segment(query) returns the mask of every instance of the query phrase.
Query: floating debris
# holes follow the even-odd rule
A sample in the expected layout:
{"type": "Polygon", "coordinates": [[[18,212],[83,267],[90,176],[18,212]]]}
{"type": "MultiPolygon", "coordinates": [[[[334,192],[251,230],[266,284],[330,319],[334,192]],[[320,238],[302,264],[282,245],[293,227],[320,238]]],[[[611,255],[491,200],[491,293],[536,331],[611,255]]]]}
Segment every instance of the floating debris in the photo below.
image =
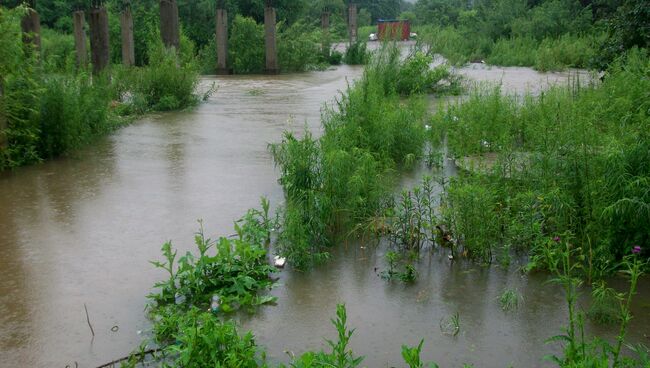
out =
{"type": "Polygon", "coordinates": [[[280,268],[284,268],[286,263],[286,258],[278,256],[275,256],[274,259],[274,263],[275,267],[280,268]]]}

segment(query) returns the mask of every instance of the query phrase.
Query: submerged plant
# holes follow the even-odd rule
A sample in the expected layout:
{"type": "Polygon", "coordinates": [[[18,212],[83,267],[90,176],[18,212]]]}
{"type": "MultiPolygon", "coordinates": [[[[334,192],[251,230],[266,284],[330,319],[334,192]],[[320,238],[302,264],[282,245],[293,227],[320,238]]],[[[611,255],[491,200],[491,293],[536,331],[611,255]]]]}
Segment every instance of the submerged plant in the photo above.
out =
{"type": "Polygon", "coordinates": [[[445,318],[441,319],[440,324],[440,328],[443,333],[447,335],[454,336],[454,337],[458,335],[460,331],[460,317],[458,311],[452,315],[445,319],[445,318]]]}
{"type": "Polygon", "coordinates": [[[500,305],[503,311],[510,311],[518,308],[521,297],[517,291],[510,289],[506,289],[498,298],[500,305]]]}

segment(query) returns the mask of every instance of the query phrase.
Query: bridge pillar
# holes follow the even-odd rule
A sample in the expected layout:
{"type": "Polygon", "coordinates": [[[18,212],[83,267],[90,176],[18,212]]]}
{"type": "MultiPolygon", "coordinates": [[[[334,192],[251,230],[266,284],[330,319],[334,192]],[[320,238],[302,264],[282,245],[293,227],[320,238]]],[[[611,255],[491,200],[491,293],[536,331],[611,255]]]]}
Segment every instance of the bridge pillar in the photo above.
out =
{"type": "Polygon", "coordinates": [[[322,52],[325,57],[329,59],[331,46],[330,41],[330,30],[329,32],[330,24],[330,14],[328,11],[324,11],[321,16],[322,36],[323,37],[322,42],[322,52]]]}
{"type": "Polygon", "coordinates": [[[230,71],[228,67],[228,25],[227,10],[223,8],[218,8],[216,16],[216,35],[217,57],[217,74],[230,74],[230,71]]]}
{"type": "Polygon", "coordinates": [[[168,48],[174,48],[179,51],[180,43],[179,18],[177,0],[160,0],[160,25],[161,37],[164,45],[168,48]]]}
{"type": "Polygon", "coordinates": [[[110,57],[109,30],[107,9],[103,6],[90,8],[89,17],[90,34],[91,54],[91,59],[93,67],[93,73],[98,74],[102,71],[109,65],[110,57]]]}
{"type": "Polygon", "coordinates": [[[264,24],[265,32],[266,60],[266,72],[270,74],[275,74],[279,73],[279,66],[277,53],[276,34],[276,9],[267,5],[265,8],[264,14],[265,26],[264,24]]]}
{"type": "Polygon", "coordinates": [[[74,34],[76,55],[77,65],[80,68],[85,68],[87,61],[86,35],[84,27],[85,23],[85,16],[83,11],[77,11],[73,13],[73,18],[74,34]]]}
{"type": "Polygon", "coordinates": [[[133,19],[131,9],[128,5],[120,14],[121,31],[122,51],[122,59],[123,65],[129,67],[135,65],[134,35],[133,24],[133,19]]]}
{"type": "Polygon", "coordinates": [[[358,23],[357,6],[354,2],[349,4],[348,16],[349,40],[350,44],[356,43],[358,39],[358,23]]]}
{"type": "Polygon", "coordinates": [[[40,23],[40,19],[39,15],[33,8],[35,5],[35,1],[33,1],[31,6],[23,17],[21,21],[21,27],[23,34],[23,43],[27,46],[33,47],[37,50],[39,50],[41,46],[41,39],[40,34],[41,28],[40,23]]]}

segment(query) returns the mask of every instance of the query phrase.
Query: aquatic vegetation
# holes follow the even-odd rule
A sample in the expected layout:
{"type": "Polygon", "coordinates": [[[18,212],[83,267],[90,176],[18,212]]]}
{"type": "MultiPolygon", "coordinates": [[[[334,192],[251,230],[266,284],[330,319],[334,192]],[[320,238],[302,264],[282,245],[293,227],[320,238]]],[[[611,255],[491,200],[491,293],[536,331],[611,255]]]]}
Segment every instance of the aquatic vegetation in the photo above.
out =
{"type": "Polygon", "coordinates": [[[443,333],[444,334],[455,337],[459,334],[461,326],[460,323],[460,317],[458,311],[452,315],[446,318],[442,318],[440,322],[440,328],[443,333]]]}
{"type": "Polygon", "coordinates": [[[413,264],[408,263],[406,257],[402,254],[392,251],[388,251],[384,257],[388,265],[388,269],[381,272],[380,275],[383,279],[389,281],[397,279],[405,283],[412,283],[417,279],[418,273],[413,264]],[[403,265],[403,271],[400,271],[400,266],[403,265]]]}
{"type": "Polygon", "coordinates": [[[587,312],[587,316],[593,321],[600,324],[611,324],[620,322],[619,308],[620,298],[620,294],[613,289],[608,287],[606,283],[601,280],[597,284],[593,285],[591,303],[589,310],[587,312]]]}
{"type": "Polygon", "coordinates": [[[633,253],[622,260],[621,267],[629,277],[629,288],[627,292],[618,295],[620,324],[618,334],[613,345],[596,337],[590,341],[586,340],[584,332],[585,314],[577,310],[576,305],[579,287],[582,282],[578,276],[579,264],[573,261],[578,251],[568,240],[557,239],[552,241],[558,246],[553,248],[547,248],[545,255],[550,266],[550,270],[555,276],[554,281],[563,287],[568,308],[569,322],[564,335],[560,335],[550,338],[547,342],[562,342],[564,345],[563,356],[554,356],[545,357],[562,367],[599,366],[610,366],[610,361],[612,367],[623,366],[640,366],[639,360],[647,359],[647,352],[640,347],[638,357],[621,357],[621,352],[627,332],[627,328],[633,317],[630,309],[632,300],[636,292],[638,282],[648,264],[646,260],[641,259],[639,255],[633,253]]]}
{"type": "Polygon", "coordinates": [[[510,250],[530,253],[530,269],[548,268],[541,256],[549,245],[547,240],[559,234],[573,239],[583,266],[581,271],[588,282],[596,281],[614,270],[616,263],[634,245],[643,244],[648,237],[648,206],[650,198],[645,188],[650,173],[646,164],[648,151],[646,104],[641,91],[650,88],[646,75],[650,67],[646,52],[633,51],[613,65],[603,82],[585,85],[578,80],[564,87],[554,87],[537,97],[503,96],[498,88],[474,91],[466,101],[453,104],[433,117],[433,130],[443,129],[451,154],[462,167],[461,173],[448,184],[442,212],[443,220],[457,238],[459,250],[474,259],[488,263],[500,257],[503,264],[508,264],[510,250]]]}
{"type": "Polygon", "coordinates": [[[343,57],[343,61],[347,64],[352,65],[363,65],[367,63],[370,57],[369,51],[367,49],[367,43],[359,41],[352,44],[348,46],[343,57]]]}
{"type": "Polygon", "coordinates": [[[408,57],[399,71],[397,76],[396,87],[398,93],[402,95],[407,95],[424,93],[443,92],[451,94],[459,94],[461,90],[459,77],[452,73],[448,65],[444,64],[431,68],[430,65],[433,61],[433,57],[427,55],[421,51],[417,51],[409,57],[408,57]]]}
{"type": "Polygon", "coordinates": [[[240,308],[250,308],[274,301],[272,297],[260,297],[257,293],[271,287],[273,283],[268,275],[276,271],[268,262],[266,246],[270,237],[270,224],[262,211],[250,210],[244,218],[236,223],[236,230],[238,235],[236,239],[221,238],[216,241],[206,238],[202,228],[195,236],[195,244],[198,250],[198,256],[188,252],[177,259],[177,252],[173,250],[170,242],[164,244],[162,250],[166,260],[164,262],[154,261],[153,265],[166,271],[169,276],[168,280],[160,282],[154,286],[160,291],[149,296],[153,303],[151,307],[154,315],[157,309],[169,305],[178,306],[208,306],[216,294],[219,300],[219,311],[230,312],[240,308]]]}
{"type": "Polygon", "coordinates": [[[498,300],[502,310],[505,311],[511,311],[518,308],[521,297],[519,293],[515,290],[507,289],[499,296],[498,300]]]}
{"type": "Polygon", "coordinates": [[[422,368],[427,367],[432,368],[436,368],[439,366],[434,363],[430,363],[426,364],[422,361],[420,356],[422,351],[424,340],[421,340],[417,347],[409,347],[406,345],[402,345],[402,356],[405,362],[409,368],[422,368]]]}
{"type": "MultiPolygon", "coordinates": [[[[285,192],[287,202],[283,217],[279,250],[295,267],[306,268],[316,261],[326,259],[328,247],[340,236],[353,236],[367,233],[370,229],[379,230],[376,219],[390,217],[384,215],[390,206],[390,182],[396,168],[409,166],[422,155],[425,139],[423,121],[426,111],[422,100],[416,96],[405,102],[401,101],[395,89],[396,77],[403,64],[395,49],[386,49],[374,56],[367,68],[362,79],[349,88],[337,101],[335,107],[328,108],[323,114],[324,135],[316,141],[307,131],[300,140],[292,133],[286,133],[282,143],[269,147],[282,174],[280,180],[285,192]]],[[[422,207],[422,217],[425,213],[423,203],[419,203],[422,207]]]]}
{"type": "Polygon", "coordinates": [[[255,343],[253,335],[249,332],[240,337],[234,322],[222,322],[210,313],[203,312],[193,307],[178,320],[178,330],[173,336],[175,343],[167,346],[163,351],[165,355],[174,357],[173,362],[169,367],[192,367],[196,368],[220,366],[225,367],[242,367],[251,368],[264,366],[264,357],[260,353],[255,343]]]}
{"type": "Polygon", "coordinates": [[[363,356],[356,357],[349,347],[350,341],[355,329],[350,330],[347,325],[347,312],[344,305],[338,304],[336,314],[336,319],[332,320],[332,323],[336,329],[338,338],[336,341],[326,340],[332,350],[330,354],[323,351],[317,352],[308,352],[298,357],[293,357],[291,365],[292,368],[308,368],[333,367],[352,368],[360,366],[364,358],[363,356]]]}
{"type": "Polygon", "coordinates": [[[420,186],[412,189],[412,191],[403,191],[391,210],[390,208],[388,213],[393,220],[388,236],[389,241],[394,248],[404,252],[412,252],[419,253],[422,248],[426,246],[435,247],[434,225],[437,224],[436,207],[436,195],[431,177],[425,176],[422,180],[420,186]]]}
{"type": "Polygon", "coordinates": [[[149,66],[138,68],[122,68],[117,66],[109,73],[91,78],[84,68],[76,68],[73,55],[71,51],[72,37],[44,28],[42,34],[43,48],[40,53],[24,52],[19,18],[27,9],[21,6],[12,10],[0,9],[0,21],[3,31],[0,40],[3,52],[0,58],[0,110],[3,114],[1,124],[3,144],[6,136],[7,147],[0,147],[0,170],[33,163],[65,154],[80,148],[126,124],[131,116],[153,110],[179,109],[196,104],[200,100],[194,93],[199,79],[190,57],[184,51],[178,55],[166,51],[154,43],[150,45],[150,56],[154,57],[149,66]]]}

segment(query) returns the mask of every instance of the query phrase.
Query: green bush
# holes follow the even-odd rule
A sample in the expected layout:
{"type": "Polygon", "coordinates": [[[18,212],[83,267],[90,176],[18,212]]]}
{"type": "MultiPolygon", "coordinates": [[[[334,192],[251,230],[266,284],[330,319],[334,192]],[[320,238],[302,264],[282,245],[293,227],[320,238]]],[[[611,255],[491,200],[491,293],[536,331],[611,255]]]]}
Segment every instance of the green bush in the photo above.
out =
{"type": "Polygon", "coordinates": [[[602,83],[582,86],[578,80],[568,86],[553,87],[537,97],[528,96],[523,99],[509,96],[502,96],[498,88],[491,91],[476,91],[465,101],[439,113],[433,121],[446,132],[450,151],[457,158],[469,157],[470,161],[483,166],[477,167],[465,166],[467,171],[450,190],[453,217],[452,225],[459,226],[459,237],[468,238],[468,232],[479,233],[496,244],[527,250],[533,257],[534,268],[541,267],[535,257],[545,250],[546,239],[558,236],[570,238],[583,262],[582,269],[587,279],[597,279],[610,272],[617,261],[627,254],[634,245],[645,244],[650,237],[647,226],[650,203],[647,188],[650,181],[648,135],[648,99],[650,64],[645,51],[633,50],[627,56],[614,63],[602,83]],[[473,216],[457,213],[480,208],[487,219],[463,226],[473,216]],[[504,240],[496,241],[492,233],[482,234],[487,223],[500,225],[504,240]],[[475,198],[475,203],[457,206],[475,198]],[[456,193],[457,188],[473,191],[456,193]]]}
{"type": "Polygon", "coordinates": [[[39,155],[43,158],[50,158],[58,156],[68,151],[79,148],[87,144],[97,137],[113,130],[117,125],[116,121],[109,118],[109,104],[110,100],[107,83],[98,78],[92,84],[90,78],[84,75],[77,77],[52,77],[45,79],[42,85],[43,90],[40,96],[39,133],[39,155]]]}
{"type": "Polygon", "coordinates": [[[76,66],[76,50],[73,36],[68,34],[62,34],[44,27],[41,31],[41,58],[44,69],[49,72],[73,71],[76,66]]]}
{"type": "Polygon", "coordinates": [[[306,24],[301,22],[297,22],[292,25],[287,27],[281,24],[279,27],[278,44],[278,55],[280,67],[283,72],[298,72],[317,69],[323,69],[324,60],[322,60],[321,51],[321,34],[306,24]]]}
{"type": "Polygon", "coordinates": [[[117,69],[115,73],[114,84],[116,99],[125,101],[129,112],[141,113],[148,110],[165,111],[179,109],[194,105],[199,101],[195,93],[199,80],[197,66],[192,62],[183,62],[182,57],[172,50],[165,49],[161,44],[151,50],[152,62],[149,66],[141,68],[117,69]]]}
{"type": "Polygon", "coordinates": [[[366,42],[362,41],[358,41],[348,46],[346,50],[344,58],[344,62],[349,65],[363,65],[368,61],[369,55],[366,42]]]}
{"type": "Polygon", "coordinates": [[[287,132],[282,143],[271,147],[274,158],[281,170],[280,182],[284,189],[287,200],[284,216],[279,250],[295,267],[306,268],[326,258],[329,245],[334,243],[337,237],[360,232],[365,224],[384,210],[389,193],[390,174],[396,167],[409,167],[421,156],[425,139],[423,120],[426,110],[423,100],[416,97],[403,102],[396,92],[398,76],[403,65],[399,57],[399,50],[394,46],[380,52],[366,68],[363,78],[355,83],[339,100],[336,108],[327,109],[323,115],[324,135],[316,141],[307,132],[302,140],[287,132]]]}
{"type": "Polygon", "coordinates": [[[263,25],[257,24],[254,19],[237,15],[233,21],[231,27],[229,43],[229,61],[235,74],[241,74],[260,73],[264,71],[265,67],[265,54],[264,31],[263,25]]]}
{"type": "Polygon", "coordinates": [[[165,365],[166,367],[199,368],[213,367],[234,368],[255,368],[263,366],[263,361],[259,354],[253,335],[250,331],[243,336],[239,336],[235,323],[231,321],[223,322],[210,313],[203,312],[195,308],[179,316],[170,315],[166,318],[174,319],[177,326],[177,331],[173,337],[176,342],[164,348],[165,354],[174,358],[171,365],[165,365]]]}

